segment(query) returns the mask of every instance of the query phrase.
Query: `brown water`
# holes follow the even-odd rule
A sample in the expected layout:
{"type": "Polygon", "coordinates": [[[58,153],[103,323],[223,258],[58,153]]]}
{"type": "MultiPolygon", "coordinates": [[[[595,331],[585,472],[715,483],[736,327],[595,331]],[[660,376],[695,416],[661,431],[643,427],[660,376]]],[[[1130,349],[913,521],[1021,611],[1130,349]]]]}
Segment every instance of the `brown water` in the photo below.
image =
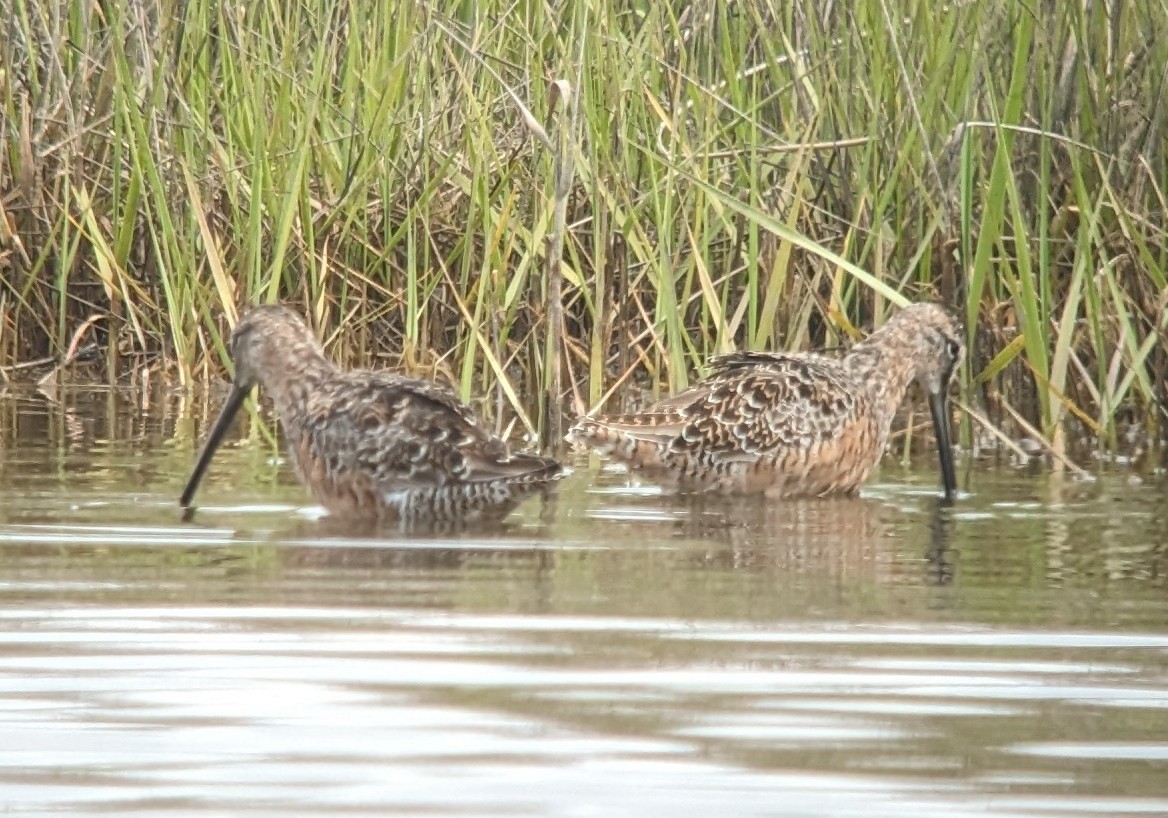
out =
{"type": "Polygon", "coordinates": [[[444,537],[351,540],[311,512],[304,492],[263,443],[227,447],[215,462],[195,524],[180,524],[175,501],[194,455],[196,425],[169,400],[143,411],[121,394],[70,393],[53,405],[37,395],[0,395],[0,809],[15,815],[94,815],[843,816],[1168,815],[1168,507],[1165,486],[1115,473],[1088,484],[1046,474],[976,466],[962,478],[971,493],[950,510],[935,507],[936,473],[929,461],[908,472],[890,463],[857,501],[683,504],[581,463],[551,504],[527,503],[502,532],[444,537]]]}

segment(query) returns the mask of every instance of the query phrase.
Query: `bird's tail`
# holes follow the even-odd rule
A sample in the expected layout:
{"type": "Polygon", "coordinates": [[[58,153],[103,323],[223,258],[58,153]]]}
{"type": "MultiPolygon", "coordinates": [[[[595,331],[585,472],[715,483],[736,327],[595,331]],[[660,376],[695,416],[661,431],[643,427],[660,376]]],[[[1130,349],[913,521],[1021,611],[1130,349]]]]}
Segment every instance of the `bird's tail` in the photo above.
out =
{"type": "Polygon", "coordinates": [[[642,414],[630,414],[602,417],[582,417],[573,425],[566,436],[568,442],[582,445],[635,469],[653,469],[660,466],[671,442],[679,432],[676,419],[668,415],[642,414]]]}
{"type": "Polygon", "coordinates": [[[513,453],[507,461],[507,470],[509,474],[505,482],[516,484],[531,484],[552,482],[561,478],[568,474],[568,470],[555,459],[541,455],[529,453],[513,453]]]}

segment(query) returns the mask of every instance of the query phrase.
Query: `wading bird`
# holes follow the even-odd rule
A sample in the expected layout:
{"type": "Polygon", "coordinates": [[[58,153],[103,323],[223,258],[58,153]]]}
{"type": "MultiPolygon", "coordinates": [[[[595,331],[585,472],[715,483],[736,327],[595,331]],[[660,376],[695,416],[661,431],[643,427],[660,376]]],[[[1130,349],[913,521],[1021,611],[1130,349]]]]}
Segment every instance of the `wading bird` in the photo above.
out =
{"type": "Polygon", "coordinates": [[[258,385],[272,397],[298,474],[317,500],[336,517],[367,522],[419,523],[500,519],[527,495],[544,490],[565,472],[555,460],[535,454],[512,453],[505,442],[487,429],[450,389],[433,382],[393,373],[362,370],[341,371],[325,357],[323,349],[299,315],[284,306],[270,305],[253,308],[242,317],[231,335],[230,351],[235,371],[230,396],[212,428],[180,500],[188,518],[193,512],[192,501],[201,479],[233,419],[254,385],[258,385]]]}
{"type": "Polygon", "coordinates": [[[566,437],[623,464],[652,481],[677,490],[767,494],[778,498],[856,493],[884,452],[893,416],[912,381],[918,382],[927,397],[934,426],[945,499],[953,499],[958,492],[949,430],[947,389],[965,353],[960,325],[946,309],[933,303],[918,303],[899,311],[886,324],[838,358],[812,353],[738,353],[714,358],[710,377],[640,413],[578,419],[566,437]]]}

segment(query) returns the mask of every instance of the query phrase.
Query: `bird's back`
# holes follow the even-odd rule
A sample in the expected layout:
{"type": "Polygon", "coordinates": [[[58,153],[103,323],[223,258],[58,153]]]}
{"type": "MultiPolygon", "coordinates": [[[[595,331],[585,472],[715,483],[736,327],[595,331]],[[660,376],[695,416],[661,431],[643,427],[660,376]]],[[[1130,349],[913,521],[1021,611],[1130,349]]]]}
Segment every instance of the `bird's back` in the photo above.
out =
{"type": "Polygon", "coordinates": [[[436,383],[399,374],[358,370],[338,373],[311,389],[302,402],[281,414],[299,473],[321,503],[335,513],[365,517],[414,518],[472,518],[478,516],[502,516],[525,496],[543,488],[563,474],[557,461],[536,454],[512,453],[506,443],[484,426],[450,389],[436,383]]]}
{"type": "Polygon", "coordinates": [[[623,463],[659,483],[685,490],[736,492],[767,492],[781,496],[812,495],[854,491],[872,470],[883,443],[866,396],[840,361],[815,354],[743,353],[712,359],[710,377],[638,414],[580,419],[568,436],[623,463]]]}

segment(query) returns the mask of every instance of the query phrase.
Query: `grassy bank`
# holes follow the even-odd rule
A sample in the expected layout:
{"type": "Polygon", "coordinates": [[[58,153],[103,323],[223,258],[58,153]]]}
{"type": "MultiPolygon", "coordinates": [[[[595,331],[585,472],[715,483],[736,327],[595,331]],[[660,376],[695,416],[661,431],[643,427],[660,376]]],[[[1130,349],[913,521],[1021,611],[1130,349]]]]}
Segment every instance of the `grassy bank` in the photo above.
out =
{"type": "Polygon", "coordinates": [[[305,0],[299,3],[119,0],[106,3],[14,1],[10,35],[0,40],[0,366],[15,379],[20,362],[67,352],[79,327],[100,344],[109,378],[149,365],[184,385],[208,379],[224,363],[223,331],[241,304],[279,298],[303,305],[340,361],[447,375],[502,423],[541,428],[605,399],[612,409],[646,389],[680,388],[708,354],[733,348],[836,346],[886,314],[898,299],[943,298],[966,318],[972,350],[965,400],[1011,434],[1037,434],[1060,452],[1078,438],[1121,452],[1161,438],[1164,421],[1168,178],[1168,8],[1164,4],[938,3],[898,0],[614,4],[566,0],[554,14],[543,4],[305,0]],[[548,266],[548,250],[562,240],[562,266],[548,266]]]}

